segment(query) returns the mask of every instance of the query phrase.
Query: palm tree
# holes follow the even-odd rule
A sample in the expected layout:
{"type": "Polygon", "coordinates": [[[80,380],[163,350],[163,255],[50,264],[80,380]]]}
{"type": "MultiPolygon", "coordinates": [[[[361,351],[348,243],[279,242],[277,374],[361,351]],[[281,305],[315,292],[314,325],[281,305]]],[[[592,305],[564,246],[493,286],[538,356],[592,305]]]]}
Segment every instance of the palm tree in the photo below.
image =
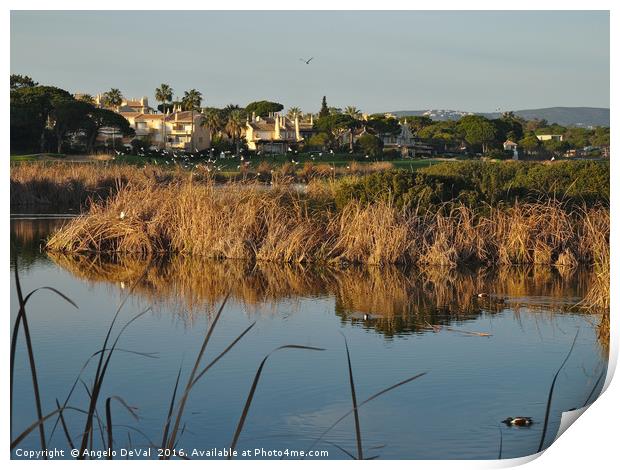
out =
{"type": "Polygon", "coordinates": [[[209,108],[205,110],[205,114],[201,121],[201,126],[209,128],[210,141],[212,141],[215,134],[220,132],[224,129],[225,122],[222,110],[214,108],[209,108]]]}
{"type": "Polygon", "coordinates": [[[173,93],[173,89],[168,85],[162,83],[155,91],[155,96],[156,100],[162,104],[162,112],[165,112],[166,106],[167,103],[172,101],[173,93]]]}
{"type": "Polygon", "coordinates": [[[109,107],[114,107],[117,111],[123,101],[123,96],[120,90],[115,88],[113,88],[103,94],[103,102],[104,106],[109,107]]]}
{"type": "Polygon", "coordinates": [[[83,93],[85,94],[78,95],[80,96],[76,98],[80,101],[83,101],[92,105],[95,105],[95,100],[93,96],[89,94],[83,93]]]}
{"type": "Polygon", "coordinates": [[[302,114],[302,110],[298,107],[292,107],[288,110],[287,115],[287,117],[291,120],[295,120],[296,117],[301,119],[302,114]]]}
{"type": "Polygon", "coordinates": [[[347,106],[344,110],[344,114],[350,117],[351,121],[349,127],[349,143],[350,151],[353,152],[354,134],[355,130],[360,127],[360,119],[362,115],[360,110],[354,106],[347,106]]]}
{"type": "Polygon", "coordinates": [[[191,110],[191,141],[193,147],[194,131],[194,114],[195,110],[199,109],[201,105],[202,99],[202,93],[194,89],[184,92],[184,96],[182,100],[182,105],[185,110],[191,110]]]}
{"type": "MultiPolygon", "coordinates": [[[[155,91],[155,96],[156,100],[162,104],[162,113],[165,114],[166,108],[166,104],[172,100],[173,94],[173,89],[168,85],[162,83],[155,91]]],[[[166,130],[165,115],[162,119],[162,140],[164,148],[166,148],[166,137],[165,132],[166,130]]]]}
{"type": "Polygon", "coordinates": [[[232,138],[236,148],[236,152],[239,153],[239,147],[238,140],[241,136],[243,130],[245,126],[246,116],[243,110],[239,109],[235,109],[229,113],[225,128],[228,135],[232,138]]]}
{"type": "Polygon", "coordinates": [[[359,119],[361,117],[362,113],[359,109],[354,106],[346,106],[343,113],[355,119],[359,119]]]}

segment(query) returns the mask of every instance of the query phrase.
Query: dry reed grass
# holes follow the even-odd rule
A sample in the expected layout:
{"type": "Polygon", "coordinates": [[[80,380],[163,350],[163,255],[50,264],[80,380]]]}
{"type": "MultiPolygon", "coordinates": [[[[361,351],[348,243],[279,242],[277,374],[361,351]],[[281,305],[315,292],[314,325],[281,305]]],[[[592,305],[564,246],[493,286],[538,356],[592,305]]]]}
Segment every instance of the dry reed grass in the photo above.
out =
{"type": "Polygon", "coordinates": [[[365,204],[352,201],[341,212],[334,209],[327,196],[321,198],[312,193],[301,193],[285,186],[263,191],[241,183],[219,186],[189,179],[165,184],[127,184],[105,202],[93,203],[89,212],[68,224],[49,239],[47,247],[51,251],[121,253],[146,256],[156,253],[182,253],[221,259],[225,258],[300,263],[358,263],[378,265],[397,264],[434,265],[452,267],[471,263],[513,265],[556,265],[571,269],[578,264],[604,265],[604,251],[608,250],[609,209],[600,207],[569,210],[557,201],[522,204],[483,212],[460,205],[447,205],[435,212],[404,212],[384,202],[365,204]]]}

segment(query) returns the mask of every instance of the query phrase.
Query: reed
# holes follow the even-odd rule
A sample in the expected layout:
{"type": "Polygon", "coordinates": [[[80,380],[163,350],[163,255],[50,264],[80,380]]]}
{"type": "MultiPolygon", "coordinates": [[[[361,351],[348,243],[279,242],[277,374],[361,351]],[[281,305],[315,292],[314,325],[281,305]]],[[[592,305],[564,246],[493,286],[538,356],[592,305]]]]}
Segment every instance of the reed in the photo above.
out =
{"type": "Polygon", "coordinates": [[[47,250],[71,253],[97,252],[130,254],[145,257],[158,253],[181,253],[220,259],[226,258],[294,263],[354,263],[380,265],[399,264],[435,265],[451,267],[475,263],[486,265],[554,265],[569,269],[581,264],[602,265],[609,242],[609,209],[601,206],[573,209],[556,200],[503,207],[475,209],[457,203],[447,204],[435,211],[403,210],[383,201],[367,204],[353,200],[338,211],[326,196],[317,197],[315,193],[306,194],[287,187],[264,190],[251,185],[229,184],[223,187],[190,179],[166,184],[127,184],[106,201],[94,202],[87,213],[77,218],[55,233],[47,242],[47,250]]]}

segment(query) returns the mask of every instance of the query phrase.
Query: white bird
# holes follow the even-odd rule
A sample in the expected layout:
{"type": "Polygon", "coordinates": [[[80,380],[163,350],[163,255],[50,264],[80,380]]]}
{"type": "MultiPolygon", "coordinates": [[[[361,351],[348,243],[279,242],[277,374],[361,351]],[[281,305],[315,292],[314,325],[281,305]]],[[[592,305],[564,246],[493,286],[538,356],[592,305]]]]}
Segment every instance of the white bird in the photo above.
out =
{"type": "Polygon", "coordinates": [[[121,220],[123,220],[124,219],[126,215],[124,211],[121,211],[119,218],[121,220]]]}

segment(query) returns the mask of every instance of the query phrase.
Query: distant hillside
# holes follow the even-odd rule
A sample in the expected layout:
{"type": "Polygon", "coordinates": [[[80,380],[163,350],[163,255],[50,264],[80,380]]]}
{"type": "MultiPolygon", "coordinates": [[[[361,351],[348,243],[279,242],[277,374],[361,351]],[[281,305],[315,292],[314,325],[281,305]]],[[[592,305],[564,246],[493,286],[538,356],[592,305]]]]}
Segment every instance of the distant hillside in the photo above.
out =
{"type": "MultiPolygon", "coordinates": [[[[552,107],[548,108],[521,110],[514,111],[515,114],[527,120],[536,119],[544,119],[551,123],[556,123],[561,125],[592,126],[610,126],[610,112],[609,108],[578,107],[552,107]]],[[[476,113],[452,110],[416,110],[414,111],[397,111],[393,112],[396,116],[417,115],[426,115],[435,120],[439,120],[458,119],[464,115],[473,114],[478,114],[492,119],[500,116],[500,113],[476,113]]]]}

